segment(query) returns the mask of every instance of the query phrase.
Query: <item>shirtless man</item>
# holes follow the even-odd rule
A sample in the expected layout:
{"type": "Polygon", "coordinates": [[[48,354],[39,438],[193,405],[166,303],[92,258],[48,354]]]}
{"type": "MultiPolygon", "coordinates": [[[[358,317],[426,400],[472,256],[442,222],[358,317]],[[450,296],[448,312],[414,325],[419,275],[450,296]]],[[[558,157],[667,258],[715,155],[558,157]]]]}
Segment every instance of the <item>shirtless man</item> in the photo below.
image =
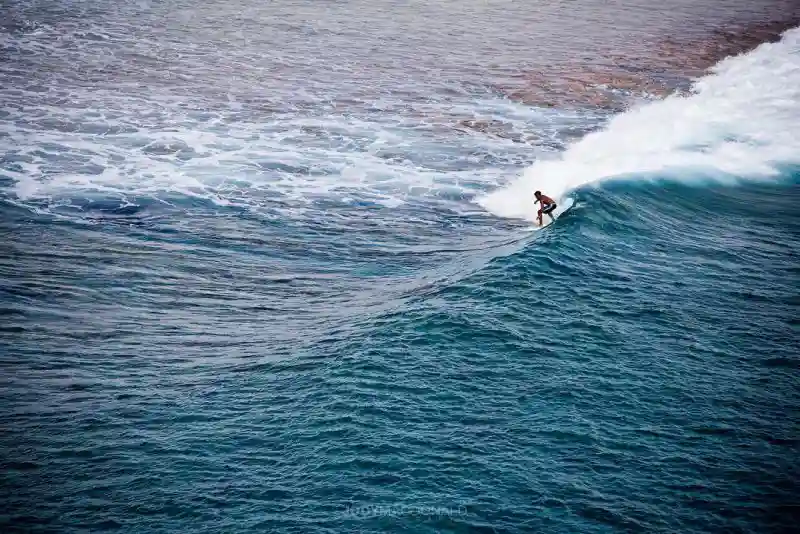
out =
{"type": "Polygon", "coordinates": [[[541,207],[537,214],[537,219],[540,227],[542,224],[542,218],[543,214],[547,214],[554,222],[554,218],[552,212],[556,209],[557,205],[553,199],[547,196],[542,194],[540,191],[536,191],[534,194],[536,198],[534,204],[541,203],[541,207]]]}

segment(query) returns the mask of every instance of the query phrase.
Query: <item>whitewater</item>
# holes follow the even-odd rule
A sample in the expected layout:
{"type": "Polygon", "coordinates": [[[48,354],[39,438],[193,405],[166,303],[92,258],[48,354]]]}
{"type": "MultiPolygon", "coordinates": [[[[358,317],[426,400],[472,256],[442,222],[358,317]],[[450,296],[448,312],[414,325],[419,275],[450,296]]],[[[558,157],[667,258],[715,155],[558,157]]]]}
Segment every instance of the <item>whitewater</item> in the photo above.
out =
{"type": "Polygon", "coordinates": [[[539,189],[560,198],[579,187],[613,178],[635,180],[669,177],[696,182],[712,179],[730,182],[743,179],[780,179],[784,166],[800,164],[800,28],[786,32],[779,42],[763,44],[753,51],[726,59],[713,67],[710,74],[694,82],[688,94],[674,94],[662,100],[634,105],[631,110],[613,117],[600,131],[589,134],[556,156],[538,161],[526,169],[521,177],[510,185],[479,199],[479,204],[498,216],[530,218],[530,192],[539,189]]]}
{"type": "MultiPolygon", "coordinates": [[[[348,201],[363,195],[390,207],[403,204],[409,197],[434,197],[448,190],[474,199],[485,210],[502,217],[531,219],[531,192],[538,189],[558,198],[579,187],[612,178],[643,179],[684,174],[684,180],[768,179],[780,175],[780,166],[798,163],[800,136],[797,129],[800,100],[800,58],[797,53],[800,29],[788,30],[779,42],[764,44],[750,52],[721,61],[705,76],[693,82],[691,89],[657,100],[631,101],[631,109],[605,120],[578,116],[592,132],[556,151],[533,148],[537,159],[516,179],[504,168],[485,167],[479,171],[453,168],[442,173],[430,168],[426,159],[442,159],[420,145],[443,127],[426,121],[410,130],[403,118],[391,120],[353,117],[343,121],[303,115],[279,119],[272,127],[228,118],[241,106],[233,99],[229,111],[213,111],[207,127],[192,119],[201,112],[182,111],[172,97],[154,107],[125,99],[123,104],[153,115],[153,128],[116,110],[117,102],[107,100],[105,109],[79,105],[77,110],[41,107],[50,117],[40,119],[64,126],[55,131],[41,131],[36,120],[22,119],[23,108],[6,107],[5,144],[17,155],[14,166],[6,166],[6,175],[14,179],[14,193],[20,200],[69,197],[76,191],[94,191],[122,198],[133,193],[158,197],[169,191],[207,198],[214,202],[250,205],[259,203],[241,189],[270,191],[303,202],[323,195],[348,201]],[[341,137],[340,145],[308,146],[313,131],[341,137]],[[73,172],[50,168],[49,159],[69,158],[73,172]],[[288,170],[284,177],[263,179],[263,167],[288,170]],[[221,181],[214,169],[224,165],[227,176],[221,181]],[[308,144],[303,151],[294,151],[297,142],[308,144]],[[292,169],[311,169],[306,177],[292,169]],[[498,190],[480,193],[499,184],[498,190]]],[[[520,133],[533,128],[561,128],[575,121],[576,116],[489,101],[461,105],[463,115],[502,121],[520,133]]]]}

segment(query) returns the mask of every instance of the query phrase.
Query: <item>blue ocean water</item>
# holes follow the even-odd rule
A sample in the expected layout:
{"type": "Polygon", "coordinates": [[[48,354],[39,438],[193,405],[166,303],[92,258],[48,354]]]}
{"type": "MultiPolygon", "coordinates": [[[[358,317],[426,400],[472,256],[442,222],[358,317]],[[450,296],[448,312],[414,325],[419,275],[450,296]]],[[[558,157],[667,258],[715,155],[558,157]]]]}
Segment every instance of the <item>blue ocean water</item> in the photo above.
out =
{"type": "Polygon", "coordinates": [[[4,2],[0,136],[0,285],[2,502],[0,524],[4,532],[683,532],[791,532],[798,518],[798,309],[800,222],[800,29],[744,55],[725,59],[679,95],[625,91],[626,111],[594,106],[541,106],[510,99],[497,87],[588,53],[588,64],[603,65],[599,41],[632,58],[675,29],[699,35],[721,23],[718,8],[761,21],[789,3],[675,2],[668,17],[648,15],[649,5],[632,2],[614,11],[594,3],[444,2],[437,4],[365,2],[208,3],[4,2]],[[537,188],[572,206],[550,227],[534,229],[531,192],[537,188]]]}

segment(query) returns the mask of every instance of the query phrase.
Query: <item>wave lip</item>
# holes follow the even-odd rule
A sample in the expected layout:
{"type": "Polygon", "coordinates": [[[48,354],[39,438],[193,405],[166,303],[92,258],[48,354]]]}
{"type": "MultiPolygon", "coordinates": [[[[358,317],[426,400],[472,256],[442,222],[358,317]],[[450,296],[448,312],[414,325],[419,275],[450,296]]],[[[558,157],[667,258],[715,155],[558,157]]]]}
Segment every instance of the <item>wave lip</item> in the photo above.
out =
{"type": "Polygon", "coordinates": [[[537,189],[558,198],[579,187],[616,177],[634,177],[656,173],[672,173],[677,169],[698,171],[702,176],[725,180],[738,179],[767,179],[780,175],[779,166],[800,163],[800,27],[784,32],[781,41],[761,45],[749,53],[727,58],[713,67],[708,75],[695,81],[689,95],[674,94],[662,100],[641,105],[614,117],[604,129],[590,134],[570,146],[556,159],[538,161],[526,169],[521,177],[505,187],[479,198],[476,202],[496,216],[514,218],[530,218],[532,192],[537,189]]]}

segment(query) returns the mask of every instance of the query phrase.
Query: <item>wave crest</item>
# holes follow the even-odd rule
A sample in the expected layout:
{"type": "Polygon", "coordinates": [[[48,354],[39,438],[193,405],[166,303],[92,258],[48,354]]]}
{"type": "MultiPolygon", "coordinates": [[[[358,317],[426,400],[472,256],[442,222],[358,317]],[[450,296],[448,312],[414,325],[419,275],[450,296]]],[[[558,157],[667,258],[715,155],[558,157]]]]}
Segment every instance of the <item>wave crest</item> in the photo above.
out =
{"type": "Polygon", "coordinates": [[[786,32],[780,42],[763,44],[749,53],[725,59],[712,68],[710,74],[697,80],[688,95],[675,94],[662,100],[641,105],[614,117],[603,130],[590,134],[573,144],[556,159],[539,161],[526,169],[521,177],[506,187],[479,198],[476,202],[495,215],[513,218],[530,218],[532,191],[538,189],[554,197],[561,197],[578,187],[612,178],[670,173],[678,169],[692,169],[704,176],[730,180],[769,178],[780,174],[780,165],[800,163],[800,27],[786,32]]]}

